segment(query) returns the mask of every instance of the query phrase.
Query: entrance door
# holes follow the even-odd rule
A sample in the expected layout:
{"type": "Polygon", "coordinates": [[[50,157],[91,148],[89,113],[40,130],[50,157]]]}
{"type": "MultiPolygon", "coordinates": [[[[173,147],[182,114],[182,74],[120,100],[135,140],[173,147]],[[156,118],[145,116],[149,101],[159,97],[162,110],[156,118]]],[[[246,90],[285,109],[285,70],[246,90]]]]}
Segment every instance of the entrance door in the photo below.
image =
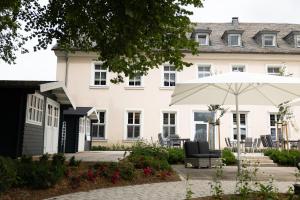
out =
{"type": "Polygon", "coordinates": [[[211,116],[210,117],[211,113],[203,112],[194,112],[193,115],[194,118],[193,123],[193,132],[191,136],[191,140],[194,141],[208,141],[209,127],[208,120],[211,116]]]}
{"type": "Polygon", "coordinates": [[[195,134],[193,140],[198,141],[208,141],[208,123],[202,122],[195,122],[195,134]]]}
{"type": "Polygon", "coordinates": [[[85,117],[80,117],[79,120],[79,128],[78,143],[78,152],[84,151],[85,139],[85,117]]]}
{"type": "Polygon", "coordinates": [[[44,141],[44,153],[51,153],[49,154],[57,153],[58,149],[59,126],[59,111],[60,113],[59,105],[58,103],[48,98],[47,97],[46,110],[45,126],[44,141]]]}

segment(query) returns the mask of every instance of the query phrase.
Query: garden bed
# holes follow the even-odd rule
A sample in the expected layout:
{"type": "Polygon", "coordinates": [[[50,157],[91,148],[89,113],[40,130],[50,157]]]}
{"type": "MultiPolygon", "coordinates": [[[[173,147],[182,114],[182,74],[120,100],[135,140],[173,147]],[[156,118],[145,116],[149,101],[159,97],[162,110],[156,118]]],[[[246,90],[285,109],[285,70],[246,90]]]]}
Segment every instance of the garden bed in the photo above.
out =
{"type": "MultiPolygon", "coordinates": [[[[144,174],[143,170],[139,169],[141,170],[136,170],[133,180],[125,180],[121,179],[113,183],[106,178],[102,177],[97,177],[94,181],[90,181],[86,179],[80,181],[80,186],[74,188],[70,182],[69,178],[65,177],[57,184],[50,188],[46,189],[17,188],[12,188],[0,196],[0,200],[38,200],[52,197],[72,193],[86,191],[103,188],[123,186],[142,184],[162,182],[179,181],[180,179],[175,172],[171,172],[169,175],[165,174],[159,174],[149,176],[144,174]]],[[[82,163],[82,165],[77,173],[83,173],[87,171],[92,163],[82,163]]]]}
{"type": "MultiPolygon", "coordinates": [[[[178,176],[172,169],[168,161],[169,155],[168,151],[164,148],[154,145],[150,145],[142,143],[138,143],[132,147],[131,155],[117,163],[113,162],[82,162],[78,160],[73,156],[70,160],[66,161],[63,154],[54,154],[51,159],[47,154],[43,155],[38,159],[33,160],[32,157],[23,157],[18,160],[14,160],[7,158],[0,157],[0,200],[10,200],[14,199],[19,200],[28,199],[35,200],[42,199],[65,194],[102,188],[131,185],[150,183],[176,181],[181,180],[178,176]]],[[[173,151],[172,158],[174,162],[179,159],[173,151]]]]}

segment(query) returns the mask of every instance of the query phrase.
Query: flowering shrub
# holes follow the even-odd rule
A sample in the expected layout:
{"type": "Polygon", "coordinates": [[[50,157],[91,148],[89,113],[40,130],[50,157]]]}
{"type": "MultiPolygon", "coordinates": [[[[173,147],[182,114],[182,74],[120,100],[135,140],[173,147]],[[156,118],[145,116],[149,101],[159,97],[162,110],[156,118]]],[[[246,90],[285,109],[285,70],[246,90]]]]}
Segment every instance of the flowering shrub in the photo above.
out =
{"type": "Polygon", "coordinates": [[[120,180],[120,171],[118,170],[116,170],[113,174],[111,178],[111,182],[114,184],[118,181],[120,180]]]}
{"type": "Polygon", "coordinates": [[[96,176],[93,170],[91,169],[89,169],[87,173],[87,180],[90,181],[95,182],[96,178],[96,176]]]}
{"type": "Polygon", "coordinates": [[[147,167],[143,169],[144,175],[147,176],[151,175],[152,173],[152,169],[149,167],[147,167]]]}

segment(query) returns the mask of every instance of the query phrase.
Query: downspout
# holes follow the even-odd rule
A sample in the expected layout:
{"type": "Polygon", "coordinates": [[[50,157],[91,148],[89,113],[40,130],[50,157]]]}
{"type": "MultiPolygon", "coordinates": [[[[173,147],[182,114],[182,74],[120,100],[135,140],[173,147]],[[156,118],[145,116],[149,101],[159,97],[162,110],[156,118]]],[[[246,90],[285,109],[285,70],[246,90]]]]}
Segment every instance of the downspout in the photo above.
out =
{"type": "Polygon", "coordinates": [[[68,75],[69,61],[69,57],[67,51],[65,54],[65,67],[66,65],[65,72],[65,85],[67,89],[68,81],[68,75]]]}

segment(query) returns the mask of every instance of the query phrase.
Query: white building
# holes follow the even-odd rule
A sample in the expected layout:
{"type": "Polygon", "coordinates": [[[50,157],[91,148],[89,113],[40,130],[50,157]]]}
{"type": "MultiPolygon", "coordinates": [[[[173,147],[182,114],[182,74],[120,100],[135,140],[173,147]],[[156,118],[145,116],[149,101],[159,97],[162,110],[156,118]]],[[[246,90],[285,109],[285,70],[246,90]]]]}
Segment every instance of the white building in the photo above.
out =
{"type": "MultiPolygon", "coordinates": [[[[101,62],[96,61],[97,55],[80,52],[66,55],[57,48],[53,48],[58,58],[57,69],[57,81],[64,81],[73,100],[78,107],[94,107],[99,111],[100,123],[94,118],[91,129],[92,145],[129,144],[141,138],[156,141],[160,132],[165,136],[172,134],[177,134],[182,138],[194,139],[196,132],[200,138],[212,138],[212,127],[209,128],[208,119],[211,114],[207,109],[207,105],[191,106],[169,106],[171,95],[177,82],[233,71],[238,71],[278,75],[284,66],[286,71],[296,77],[300,77],[300,24],[247,23],[239,23],[238,18],[233,18],[231,23],[199,23],[190,38],[199,42],[200,55],[194,56],[187,53],[184,59],[194,64],[177,73],[172,66],[166,64],[157,69],[151,70],[147,76],[128,79],[122,84],[115,85],[109,82],[114,75],[101,67],[101,62]]],[[[276,140],[276,121],[278,109],[273,106],[241,106],[240,120],[242,137],[249,137],[256,138],[262,135],[271,134],[273,139],[276,140]]],[[[221,147],[225,146],[225,137],[236,139],[234,131],[235,127],[235,121],[234,107],[225,105],[229,110],[221,120],[221,147]]],[[[289,125],[289,139],[300,139],[300,132],[289,125]]],[[[294,107],[295,123],[300,122],[300,108],[294,107]]]]}

